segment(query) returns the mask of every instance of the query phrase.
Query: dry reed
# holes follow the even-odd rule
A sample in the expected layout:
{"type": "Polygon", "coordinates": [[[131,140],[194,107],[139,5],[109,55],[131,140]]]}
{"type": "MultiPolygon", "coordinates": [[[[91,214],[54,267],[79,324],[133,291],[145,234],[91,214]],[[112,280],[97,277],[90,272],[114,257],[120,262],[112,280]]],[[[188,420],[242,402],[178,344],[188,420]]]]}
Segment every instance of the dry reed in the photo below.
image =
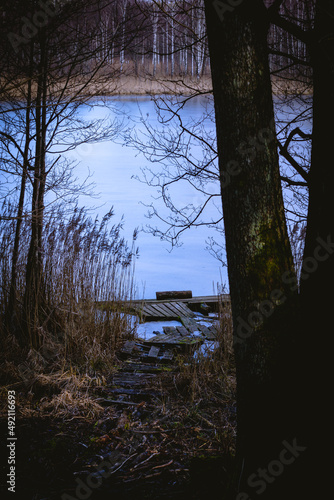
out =
{"type": "Polygon", "coordinates": [[[58,206],[49,211],[45,218],[43,240],[43,273],[39,290],[43,313],[42,317],[32,319],[39,341],[38,347],[30,344],[26,337],[24,344],[18,342],[24,332],[24,308],[25,276],[30,234],[30,217],[24,219],[21,230],[20,249],[17,268],[15,308],[9,326],[6,317],[8,307],[15,228],[15,207],[9,204],[3,204],[0,222],[0,327],[3,346],[0,364],[0,381],[5,387],[21,384],[27,393],[52,396],[48,402],[44,401],[42,408],[52,413],[56,412],[60,414],[86,411],[86,416],[99,414],[100,408],[86,393],[87,387],[104,381],[104,372],[109,372],[116,366],[115,351],[119,343],[128,338],[132,338],[136,329],[134,318],[126,314],[123,303],[131,300],[134,292],[134,264],[136,256],[135,235],[130,248],[122,236],[122,222],[111,226],[112,210],[100,220],[88,217],[86,210],[75,207],[70,216],[65,206],[58,206]],[[108,304],[107,308],[98,307],[100,303],[108,304]]]}

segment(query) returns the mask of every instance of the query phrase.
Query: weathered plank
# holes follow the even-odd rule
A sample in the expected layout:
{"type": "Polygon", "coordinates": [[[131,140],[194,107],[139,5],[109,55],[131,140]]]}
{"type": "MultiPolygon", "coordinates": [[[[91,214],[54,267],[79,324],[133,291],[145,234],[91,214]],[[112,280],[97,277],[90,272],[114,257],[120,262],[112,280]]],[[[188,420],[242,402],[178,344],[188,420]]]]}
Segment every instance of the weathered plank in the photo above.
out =
{"type": "Polygon", "coordinates": [[[150,318],[163,319],[177,319],[181,316],[189,317],[193,317],[194,313],[184,304],[175,302],[171,303],[145,302],[145,303],[134,306],[134,311],[138,314],[145,317],[146,319],[150,318]]]}
{"type": "Polygon", "coordinates": [[[162,303],[156,303],[154,304],[150,304],[152,308],[156,311],[155,314],[158,317],[164,317],[169,318],[171,315],[169,309],[162,303]]]}
{"type": "Polygon", "coordinates": [[[175,347],[178,346],[183,347],[187,345],[194,345],[203,342],[203,337],[189,335],[189,331],[187,336],[173,335],[168,335],[164,334],[153,337],[148,341],[144,341],[149,345],[158,345],[171,346],[175,347]]]}
{"type": "Polygon", "coordinates": [[[146,317],[150,317],[153,314],[155,314],[155,312],[150,306],[150,305],[145,304],[140,306],[139,305],[135,307],[135,313],[141,317],[145,320],[146,317]]]}
{"type": "Polygon", "coordinates": [[[178,299],[185,299],[192,298],[192,291],[186,290],[188,291],[172,291],[156,292],[156,299],[159,300],[178,299]]]}
{"type": "Polygon", "coordinates": [[[160,334],[162,335],[157,335],[149,340],[144,342],[148,344],[148,345],[153,344],[151,345],[162,344],[171,344],[175,345],[179,343],[182,337],[178,334],[179,335],[175,335],[171,334],[172,335],[160,334]]]}
{"type": "Polygon", "coordinates": [[[195,317],[195,313],[185,304],[181,302],[176,304],[186,313],[184,315],[187,317],[191,318],[195,317]]]}
{"type": "Polygon", "coordinates": [[[117,395],[123,395],[134,396],[144,400],[146,399],[150,399],[154,397],[161,395],[158,391],[150,390],[150,392],[144,389],[136,388],[130,388],[120,387],[118,388],[108,388],[108,393],[114,394],[117,395]]]}
{"type": "Polygon", "coordinates": [[[187,317],[193,317],[194,315],[194,314],[187,306],[180,302],[174,302],[169,305],[172,305],[175,311],[178,315],[178,317],[182,317],[180,316],[187,317]]]}
{"type": "Polygon", "coordinates": [[[189,336],[187,337],[185,336],[180,338],[179,345],[182,346],[191,347],[195,347],[198,345],[202,344],[204,341],[203,337],[197,336],[189,336]]]}
{"type": "Polygon", "coordinates": [[[216,334],[210,331],[205,335],[206,340],[212,341],[210,340],[216,340],[217,337],[216,334]]]}
{"type": "Polygon", "coordinates": [[[158,308],[156,304],[145,304],[143,308],[143,312],[144,316],[149,317],[160,318],[164,318],[168,317],[168,316],[165,311],[164,311],[160,308],[158,308]]]}
{"type": "Polygon", "coordinates": [[[168,309],[170,316],[170,318],[177,319],[179,318],[180,314],[179,309],[175,307],[174,303],[166,303],[162,304],[168,309]]]}

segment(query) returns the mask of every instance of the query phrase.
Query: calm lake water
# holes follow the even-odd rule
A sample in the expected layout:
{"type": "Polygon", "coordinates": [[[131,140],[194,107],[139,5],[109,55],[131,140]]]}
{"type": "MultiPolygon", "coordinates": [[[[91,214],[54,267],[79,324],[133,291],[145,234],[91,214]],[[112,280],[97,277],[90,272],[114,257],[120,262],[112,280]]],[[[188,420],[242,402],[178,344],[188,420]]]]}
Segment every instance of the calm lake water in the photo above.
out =
{"type": "MultiPolygon", "coordinates": [[[[124,237],[130,241],[135,228],[143,229],[148,222],[154,225],[159,221],[149,221],[145,216],[148,210],[142,203],[150,204],[153,200],[155,205],[163,214],[167,213],[161,200],[154,200],[158,195],[157,190],[138,181],[133,177],[141,174],[141,168],[146,167],[160,170],[160,165],[152,164],[134,148],[117,138],[116,141],[106,141],[99,143],[81,145],[69,154],[71,158],[80,161],[75,174],[80,178],[85,178],[89,168],[99,196],[97,200],[82,196],[79,203],[88,207],[97,206],[93,213],[102,217],[113,205],[115,213],[114,222],[119,221],[124,215],[124,237]]],[[[181,238],[182,246],[171,249],[170,244],[140,230],[138,237],[139,257],[136,263],[137,298],[155,298],[155,291],[174,290],[192,290],[193,295],[211,295],[217,291],[217,283],[227,283],[227,271],[206,249],[206,240],[210,237],[221,238],[213,228],[200,227],[187,230],[181,238]]],[[[148,97],[111,97],[112,104],[116,104],[123,114],[125,127],[135,127],[137,132],[144,131],[142,116],[154,127],[159,127],[153,101],[148,97]]],[[[179,203],[196,205],[201,202],[202,195],[186,183],[182,183],[173,190],[173,195],[179,203]]],[[[203,99],[192,99],[181,113],[185,123],[200,118],[203,112],[203,99]]],[[[83,106],[81,113],[82,118],[89,120],[95,117],[104,116],[107,111],[100,107],[91,108],[83,106]]],[[[219,210],[212,202],[207,209],[207,217],[219,218],[219,210]]],[[[210,189],[214,192],[218,192],[219,186],[211,184],[210,189]]],[[[214,134],[214,124],[208,120],[206,127],[211,127],[214,134]]],[[[109,111],[111,119],[116,115],[116,111],[109,111]]],[[[160,228],[164,231],[164,226],[160,224],[160,228]]]]}
{"type": "MultiPolygon", "coordinates": [[[[82,145],[65,154],[76,163],[75,174],[82,182],[91,173],[90,181],[94,181],[97,197],[79,196],[79,205],[92,209],[91,215],[102,218],[113,205],[115,214],[113,223],[118,223],[124,216],[124,227],[123,236],[131,243],[133,231],[139,229],[137,244],[139,248],[139,257],[136,263],[135,277],[137,288],[136,298],[155,298],[155,291],[178,290],[191,290],[194,295],[210,295],[217,292],[217,288],[223,284],[228,293],[227,269],[207,251],[207,241],[211,238],[223,244],[222,237],[214,228],[205,226],[190,228],[183,233],[181,238],[182,246],[171,249],[171,244],[144,231],[146,224],[156,225],[164,233],[168,227],[157,219],[148,220],[146,216],[149,209],[143,205],[153,203],[159,213],[165,217],[170,214],[159,197],[158,189],[138,181],[135,176],[142,177],[142,169],[148,168],[155,172],[160,172],[162,167],[161,163],[152,163],[121,135],[111,140],[82,145]]],[[[150,97],[122,97],[107,98],[108,107],[101,106],[98,101],[93,101],[91,106],[80,106],[80,116],[84,122],[104,117],[122,119],[124,127],[123,131],[131,129],[141,136],[145,143],[145,122],[155,130],[161,128],[153,101],[150,97]]],[[[279,133],[280,140],[284,144],[291,128],[299,126],[305,132],[311,132],[311,120],[308,113],[305,118],[303,113],[311,106],[311,98],[293,99],[289,102],[285,99],[280,106],[279,99],[275,102],[279,120],[276,127],[279,133]],[[286,124],[292,117],[296,121],[291,125],[286,124]]],[[[200,206],[205,199],[203,194],[191,186],[188,182],[183,181],[174,185],[171,189],[173,200],[179,209],[185,206],[200,206]]],[[[304,187],[298,192],[284,187],[284,195],[288,221],[291,226],[297,218],[305,215],[304,187]],[[295,216],[296,206],[299,213],[295,216]]],[[[213,109],[213,103],[204,96],[189,100],[181,113],[183,125],[193,124],[203,116],[205,105],[209,102],[208,110],[213,109]]],[[[309,151],[296,135],[296,141],[290,145],[289,149],[306,169],[309,162],[309,151]]],[[[216,220],[220,218],[221,202],[220,197],[216,197],[214,202],[210,202],[205,209],[205,220],[216,220]]],[[[192,141],[186,155],[197,163],[203,161],[203,148],[192,141]]],[[[215,126],[213,120],[205,119],[205,132],[210,138],[215,138],[215,126]]],[[[219,193],[219,182],[212,182],[204,186],[210,194],[219,193]]],[[[281,161],[282,175],[296,175],[290,166],[281,161]]]]}
{"type": "MultiPolygon", "coordinates": [[[[168,227],[157,219],[147,220],[148,205],[153,202],[159,214],[166,218],[171,213],[166,208],[157,189],[139,181],[135,177],[142,177],[142,169],[149,168],[154,174],[162,171],[162,162],[151,163],[127,138],[127,134],[119,134],[111,140],[81,145],[64,155],[78,164],[74,173],[82,181],[91,173],[89,181],[95,183],[96,197],[80,196],[78,205],[93,209],[90,215],[102,218],[113,206],[115,215],[113,221],[114,225],[124,217],[123,237],[131,243],[133,231],[139,229],[137,244],[139,248],[139,257],[136,261],[135,279],[137,287],[136,298],[155,298],[156,291],[177,290],[191,290],[194,296],[214,294],[222,284],[228,293],[227,270],[207,249],[209,239],[213,238],[219,243],[224,244],[223,237],[212,227],[204,226],[188,228],[181,236],[182,246],[172,248],[169,243],[145,231],[145,225],[150,224],[165,233],[168,227]]],[[[139,135],[144,143],[149,140],[145,137],[145,122],[156,131],[161,128],[153,100],[147,96],[123,96],[106,99],[107,106],[102,106],[98,100],[92,102],[90,106],[84,105],[80,107],[80,118],[87,123],[91,120],[105,117],[111,120],[120,119],[123,123],[123,132],[131,130],[139,135]]],[[[311,105],[311,97],[297,99],[293,97],[290,101],[285,97],[281,104],[277,98],[275,102],[279,120],[276,126],[280,140],[284,143],[291,129],[298,126],[305,132],[312,132],[310,113],[303,114],[311,105]],[[286,124],[293,118],[294,124],[286,124]]],[[[185,206],[200,206],[207,198],[184,180],[171,186],[171,195],[176,206],[180,209],[185,206]]],[[[288,222],[291,226],[305,215],[306,188],[300,188],[298,192],[285,186],[284,196],[288,222]]],[[[183,125],[190,127],[202,119],[206,103],[212,112],[213,102],[204,95],[188,101],[180,113],[183,125]]],[[[309,152],[306,145],[296,136],[288,148],[306,169],[309,162],[309,152]]],[[[205,207],[205,221],[218,220],[221,216],[221,200],[218,196],[205,207]]],[[[197,165],[204,161],[203,146],[191,140],[186,155],[197,165]]],[[[215,127],[213,119],[205,119],[205,133],[209,141],[215,138],[215,127]]],[[[219,194],[219,182],[212,181],[205,184],[205,190],[211,194],[219,194]]],[[[299,177],[289,165],[281,159],[282,175],[299,177]]],[[[2,173],[0,188],[3,181],[10,182],[9,175],[2,173]]],[[[165,164],[174,168],[170,159],[165,157],[165,164]]],[[[171,135],[172,142],[177,140],[171,135]]]]}
{"type": "MultiPolygon", "coordinates": [[[[228,288],[227,270],[206,250],[208,238],[213,238],[222,243],[222,236],[211,227],[194,227],[184,232],[181,239],[183,245],[172,249],[169,243],[142,231],[148,223],[164,231],[166,227],[156,219],[149,220],[145,217],[148,210],[142,203],[149,204],[153,201],[159,213],[165,216],[169,214],[159,196],[157,189],[140,182],[133,177],[141,175],[141,169],[147,167],[156,172],[161,171],[161,165],[149,162],[140,152],[124,140],[119,138],[113,141],[82,145],[70,154],[81,163],[76,172],[80,178],[84,178],[89,168],[96,186],[96,191],[100,194],[98,199],[81,198],[81,203],[89,207],[98,206],[93,213],[102,216],[113,206],[115,211],[115,221],[119,221],[124,214],[124,235],[130,242],[134,228],[140,229],[137,243],[139,247],[139,258],[136,263],[137,298],[155,298],[155,291],[174,290],[192,290],[193,295],[208,295],[216,293],[218,284],[224,284],[227,292],[228,288]]],[[[108,115],[111,119],[123,116],[125,129],[132,126],[139,135],[145,131],[143,120],[155,129],[160,128],[154,103],[150,97],[122,97],[109,98],[108,102],[118,110],[112,110],[97,106],[91,108],[83,106],[81,110],[81,117],[87,120],[108,115]]],[[[284,143],[291,129],[298,126],[305,132],[311,132],[312,127],[310,115],[308,111],[311,105],[312,97],[303,97],[299,99],[284,100],[274,99],[278,120],[276,125],[280,141],[284,143]],[[293,118],[293,125],[285,125],[293,118]]],[[[304,187],[300,191],[300,195],[283,184],[288,223],[292,226],[296,220],[305,215],[306,206],[303,206],[304,187]],[[297,206],[297,215],[294,213],[297,206]]],[[[186,205],[197,206],[205,200],[204,196],[186,182],[180,182],[172,188],[173,199],[179,208],[186,205]]],[[[212,110],[213,102],[202,96],[188,101],[181,113],[183,124],[191,124],[202,118],[206,104],[212,110]]],[[[309,152],[306,145],[296,137],[296,141],[291,144],[289,149],[304,166],[309,163],[309,152]]],[[[215,198],[215,202],[210,202],[206,208],[206,220],[216,220],[220,218],[221,203],[220,198],[215,198]]],[[[196,162],[202,159],[201,147],[193,143],[190,153],[196,162]]],[[[205,122],[205,133],[215,138],[215,124],[208,118],[205,122]]],[[[281,157],[281,167],[283,175],[295,175],[290,166],[281,157]]],[[[211,193],[219,193],[219,184],[213,182],[205,187],[211,193]]]]}

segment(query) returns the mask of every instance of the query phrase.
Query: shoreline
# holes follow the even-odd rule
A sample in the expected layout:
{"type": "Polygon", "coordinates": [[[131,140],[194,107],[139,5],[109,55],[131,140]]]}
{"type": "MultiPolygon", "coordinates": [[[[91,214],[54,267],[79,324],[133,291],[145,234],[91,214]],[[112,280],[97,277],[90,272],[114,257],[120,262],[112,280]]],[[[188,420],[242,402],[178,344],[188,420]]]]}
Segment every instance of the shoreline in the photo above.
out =
{"type": "MultiPolygon", "coordinates": [[[[189,96],[197,93],[202,94],[208,94],[213,93],[211,77],[205,76],[198,80],[197,78],[182,78],[174,79],[146,77],[122,76],[116,81],[113,90],[108,83],[89,86],[88,96],[125,96],[129,95],[140,96],[175,95],[180,95],[189,96]]],[[[306,83],[297,81],[279,78],[272,76],[271,81],[273,96],[305,95],[312,95],[312,86],[306,83]]]]}
{"type": "MultiPolygon", "coordinates": [[[[95,96],[99,95],[104,96],[122,96],[131,95],[138,96],[175,95],[180,95],[189,96],[196,93],[203,94],[208,94],[213,93],[211,76],[206,75],[200,78],[201,79],[180,76],[176,78],[158,77],[147,76],[147,77],[127,75],[123,75],[114,80],[110,83],[93,84],[87,87],[89,91],[87,95],[95,96]]],[[[273,96],[313,95],[312,84],[290,79],[279,78],[271,74],[271,83],[273,96]]]]}
{"type": "MultiPolygon", "coordinates": [[[[211,76],[205,75],[199,79],[195,78],[181,76],[172,78],[163,77],[123,75],[114,78],[104,75],[99,77],[97,82],[88,83],[85,92],[80,93],[80,89],[82,82],[73,84],[68,90],[68,94],[79,91],[80,95],[87,98],[91,98],[100,96],[104,97],[121,96],[147,96],[170,95],[180,96],[203,95],[212,93],[212,85],[211,76]]],[[[279,78],[272,74],[271,78],[272,92],[273,96],[286,96],[301,95],[308,96],[312,95],[312,85],[294,80],[279,78]]],[[[9,101],[11,98],[20,100],[25,96],[26,82],[16,82],[9,91],[4,93],[9,101]]],[[[59,81],[50,92],[56,96],[63,92],[63,87],[59,81]]]]}

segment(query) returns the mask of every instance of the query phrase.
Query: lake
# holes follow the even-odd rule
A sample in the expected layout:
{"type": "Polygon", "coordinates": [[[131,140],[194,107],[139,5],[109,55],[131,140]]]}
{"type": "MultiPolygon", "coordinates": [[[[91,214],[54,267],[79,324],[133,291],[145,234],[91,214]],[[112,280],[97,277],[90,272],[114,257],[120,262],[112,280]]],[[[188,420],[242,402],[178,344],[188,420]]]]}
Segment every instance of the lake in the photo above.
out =
{"type": "MultiPolygon", "coordinates": [[[[171,244],[143,231],[147,223],[154,225],[156,221],[149,221],[145,216],[148,210],[143,204],[154,202],[158,210],[166,216],[166,211],[162,200],[154,200],[158,195],[157,189],[140,182],[133,177],[141,174],[141,168],[161,169],[159,164],[152,164],[133,147],[119,138],[114,141],[107,141],[91,144],[83,144],[67,155],[81,163],[75,171],[79,178],[84,178],[89,170],[96,186],[95,190],[99,195],[98,199],[80,196],[80,204],[89,207],[96,207],[92,214],[102,216],[113,206],[115,214],[114,222],[119,221],[124,215],[124,237],[130,241],[135,227],[140,229],[137,241],[140,256],[136,262],[135,278],[137,286],[137,298],[155,298],[155,291],[176,290],[191,290],[194,296],[203,295],[211,295],[217,292],[217,283],[227,283],[227,273],[219,261],[206,250],[206,241],[211,237],[222,238],[213,228],[203,227],[191,228],[184,232],[181,238],[182,246],[171,249],[171,244]]],[[[122,97],[109,98],[113,105],[117,105],[118,111],[106,109],[98,106],[93,108],[84,105],[81,110],[81,117],[89,119],[105,116],[106,113],[124,116],[125,128],[133,126],[138,134],[144,130],[142,117],[153,127],[159,126],[153,101],[148,97],[122,97]]],[[[173,189],[173,196],[184,204],[198,205],[205,198],[187,183],[182,182],[173,189]]],[[[203,111],[203,97],[190,100],[182,111],[182,118],[185,123],[200,119],[203,111]]],[[[220,200],[208,205],[206,217],[214,219],[219,217],[220,200]]],[[[214,124],[207,119],[206,130],[215,134],[214,124]]],[[[214,192],[220,192],[218,183],[208,186],[214,192]]],[[[165,226],[161,223],[159,227],[163,231],[165,226]]]]}
{"type": "MultiPolygon", "coordinates": [[[[158,189],[136,179],[143,176],[142,169],[150,169],[152,175],[161,171],[163,166],[176,170],[172,159],[168,156],[152,164],[128,138],[137,134],[145,144],[148,139],[145,135],[145,123],[155,132],[161,127],[153,100],[147,96],[122,96],[106,98],[106,106],[101,106],[99,100],[92,101],[90,106],[82,105],[79,111],[83,122],[104,117],[109,119],[120,118],[123,122],[123,131],[112,140],[80,145],[76,149],[63,154],[76,163],[75,174],[81,181],[90,173],[98,197],[79,196],[79,205],[92,209],[91,215],[102,217],[113,205],[115,214],[113,223],[118,223],[124,215],[124,238],[131,242],[133,231],[139,229],[137,244],[139,248],[139,257],[136,261],[135,278],[137,287],[136,298],[155,298],[156,291],[177,290],[191,290],[194,296],[215,294],[222,283],[228,293],[227,269],[207,250],[207,242],[212,238],[224,245],[223,236],[212,227],[204,226],[188,228],[181,236],[181,246],[172,248],[170,243],[145,231],[146,224],[156,225],[163,235],[169,227],[157,219],[150,220],[146,217],[148,210],[146,206],[153,202],[159,214],[165,218],[170,215],[161,198],[158,189]]],[[[293,127],[300,126],[304,132],[312,132],[310,114],[303,114],[311,105],[311,97],[275,100],[279,121],[277,128],[282,144],[286,139],[292,127],[285,122],[294,119],[293,127]]],[[[199,124],[207,104],[209,112],[213,110],[212,98],[201,96],[188,101],[180,113],[183,126],[194,126],[200,135],[199,124]]],[[[173,201],[179,210],[184,206],[197,207],[207,198],[186,181],[182,180],[170,187],[173,201]]],[[[285,187],[283,191],[289,225],[305,216],[307,194],[305,188],[297,190],[285,187]]],[[[221,218],[221,200],[219,194],[219,184],[217,180],[209,180],[205,185],[206,192],[217,196],[205,206],[205,221],[213,221],[221,218]]],[[[187,145],[186,157],[198,165],[204,163],[203,146],[192,140],[187,145]]],[[[297,139],[291,142],[290,149],[307,169],[310,153],[304,143],[297,139]]],[[[204,123],[206,138],[214,144],[215,135],[214,120],[207,117],[204,123]]],[[[281,161],[282,173],[288,176],[297,175],[288,164],[281,161]]],[[[176,135],[172,135],[173,127],[168,133],[172,143],[177,141],[176,135]]]]}
{"type": "MultiPolygon", "coordinates": [[[[81,162],[76,171],[80,178],[84,178],[89,170],[96,185],[96,190],[99,194],[99,200],[81,197],[81,203],[88,207],[98,206],[93,212],[102,217],[113,204],[116,222],[124,215],[124,235],[130,242],[134,228],[140,228],[137,243],[139,247],[139,258],[136,263],[137,298],[155,298],[155,291],[174,290],[192,290],[193,296],[216,294],[218,285],[223,284],[228,293],[227,269],[207,251],[207,241],[211,238],[223,244],[223,237],[212,227],[201,226],[188,229],[181,236],[182,246],[171,249],[171,244],[143,231],[148,223],[158,226],[162,233],[167,230],[167,226],[158,220],[148,220],[146,216],[149,209],[143,205],[153,203],[162,217],[167,217],[170,212],[166,209],[157,189],[139,181],[135,177],[142,176],[141,169],[148,168],[154,173],[161,171],[161,164],[151,162],[125,139],[119,136],[116,140],[92,144],[84,144],[71,153],[72,158],[81,162]]],[[[131,128],[145,141],[144,121],[156,131],[161,127],[157,115],[153,100],[146,96],[120,96],[106,99],[116,109],[108,109],[98,106],[81,106],[81,116],[84,120],[106,116],[111,118],[120,117],[124,120],[124,129],[131,128]]],[[[278,120],[276,126],[281,142],[284,143],[291,129],[298,126],[305,132],[311,133],[312,125],[309,109],[313,100],[309,95],[301,98],[283,99],[275,98],[274,102],[278,120]],[[286,123],[293,119],[292,126],[286,123]]],[[[288,222],[292,227],[296,220],[303,220],[307,208],[303,200],[307,193],[305,188],[300,188],[299,193],[284,184],[283,194],[287,211],[288,222]]],[[[211,98],[200,96],[188,101],[180,113],[183,125],[193,125],[200,121],[207,106],[209,111],[213,109],[213,102],[211,98]]],[[[197,206],[205,201],[205,196],[188,183],[182,181],[172,186],[171,193],[178,208],[186,205],[197,206]]],[[[290,151],[306,166],[309,162],[310,152],[308,146],[296,136],[296,140],[291,142],[290,151]]],[[[207,204],[205,211],[206,220],[218,220],[221,215],[221,201],[219,197],[207,204]]],[[[195,162],[203,161],[202,146],[192,142],[187,152],[195,162]]],[[[215,137],[215,127],[213,119],[205,119],[205,137],[215,137]]],[[[281,158],[282,174],[297,177],[290,166],[281,158]]],[[[211,181],[206,186],[206,192],[219,194],[219,182],[211,181]]],[[[170,167],[168,158],[165,162],[170,167]]]]}

